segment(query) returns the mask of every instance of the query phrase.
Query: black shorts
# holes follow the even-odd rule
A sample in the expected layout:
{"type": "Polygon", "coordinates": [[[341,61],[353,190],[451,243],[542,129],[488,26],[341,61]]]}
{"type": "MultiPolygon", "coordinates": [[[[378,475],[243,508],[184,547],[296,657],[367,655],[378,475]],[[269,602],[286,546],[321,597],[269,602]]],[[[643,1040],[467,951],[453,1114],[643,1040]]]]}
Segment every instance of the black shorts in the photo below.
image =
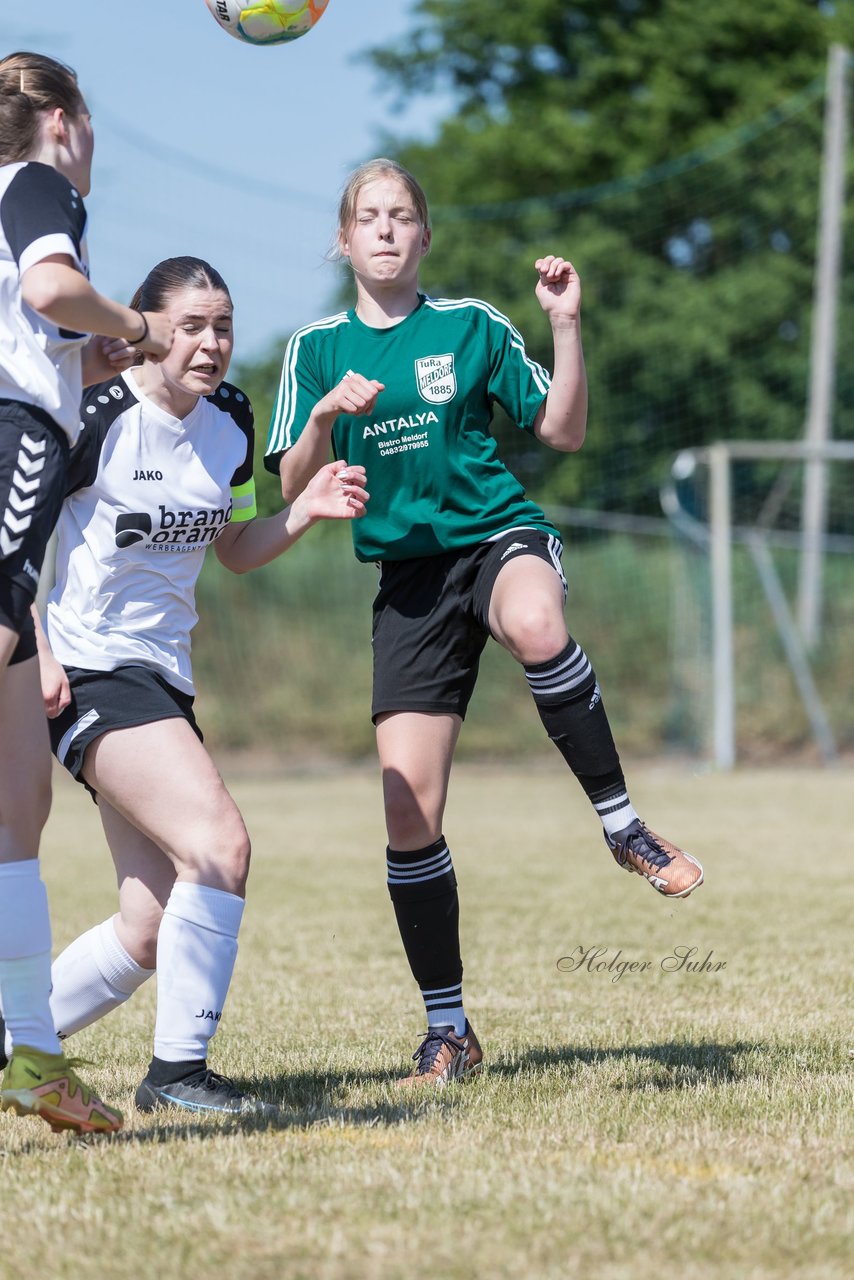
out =
{"type": "Polygon", "coordinates": [[[546,561],[557,572],[566,593],[566,583],[560,564],[562,545],[554,535],[530,527],[506,533],[500,539],[444,554],[410,560],[382,562],[379,590],[373,605],[373,719],[388,711],[413,711],[456,714],[464,718],[476,681],[480,656],[489,637],[488,617],[492,591],[499,572],[510,555],[533,555],[546,561]]]}
{"type": "Polygon", "coordinates": [[[19,662],[35,655],[35,643],[30,616],[48,541],[56,524],[65,492],[69,452],[68,437],[44,410],[14,400],[0,399],[0,624],[20,633],[21,641],[10,662],[19,662]]]}
{"type": "Polygon", "coordinates": [[[92,790],[80,775],[87,747],[106,732],[177,717],[184,717],[202,742],[203,736],[196,722],[193,710],[193,697],[173,687],[157,672],[141,666],[127,664],[107,673],[70,667],[65,668],[71,688],[71,703],[57,718],[48,721],[52,749],[58,760],[79,781],[92,790]]]}

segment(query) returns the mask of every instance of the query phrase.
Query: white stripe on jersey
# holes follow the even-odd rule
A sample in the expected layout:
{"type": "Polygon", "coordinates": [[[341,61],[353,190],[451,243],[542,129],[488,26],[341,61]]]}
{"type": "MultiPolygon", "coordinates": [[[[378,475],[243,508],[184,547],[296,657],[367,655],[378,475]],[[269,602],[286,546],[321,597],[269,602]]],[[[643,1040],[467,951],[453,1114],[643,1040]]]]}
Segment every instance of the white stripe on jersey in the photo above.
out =
{"type": "Polygon", "coordinates": [[[493,321],[505,327],[510,333],[512,337],[511,345],[521,353],[526,364],[530,370],[538,389],[543,395],[547,394],[551,384],[551,375],[545,368],[527,355],[522,336],[508,318],[489,304],[474,298],[450,299],[425,297],[425,306],[440,312],[459,310],[473,308],[481,310],[493,321]]]}
{"type": "Polygon", "coordinates": [[[67,235],[59,233],[43,236],[31,242],[25,249],[21,255],[18,267],[21,276],[30,267],[50,256],[59,254],[69,256],[79,262],[72,242],[67,235]]]}
{"type": "Polygon", "coordinates": [[[281,452],[292,447],[291,431],[297,406],[298,388],[295,372],[300,343],[305,336],[314,332],[333,329],[349,321],[348,314],[343,312],[305,326],[295,332],[286,347],[275,405],[274,416],[270,431],[270,438],[266,451],[267,455],[281,452]]]}

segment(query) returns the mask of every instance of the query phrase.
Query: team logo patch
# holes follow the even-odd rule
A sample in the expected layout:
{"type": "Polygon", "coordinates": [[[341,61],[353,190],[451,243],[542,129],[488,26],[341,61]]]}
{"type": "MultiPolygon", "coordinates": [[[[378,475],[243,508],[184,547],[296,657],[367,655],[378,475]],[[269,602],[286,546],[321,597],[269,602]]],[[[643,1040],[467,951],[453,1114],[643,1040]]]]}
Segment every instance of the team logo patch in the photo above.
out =
{"type": "Polygon", "coordinates": [[[419,393],[424,400],[431,403],[443,404],[453,399],[457,391],[457,385],[454,364],[454,355],[451,353],[437,356],[422,357],[415,360],[416,379],[419,393]]]}
{"type": "Polygon", "coordinates": [[[116,547],[121,548],[126,548],[144,540],[146,536],[151,534],[152,528],[151,516],[146,513],[127,513],[118,515],[116,521],[116,547]]]}

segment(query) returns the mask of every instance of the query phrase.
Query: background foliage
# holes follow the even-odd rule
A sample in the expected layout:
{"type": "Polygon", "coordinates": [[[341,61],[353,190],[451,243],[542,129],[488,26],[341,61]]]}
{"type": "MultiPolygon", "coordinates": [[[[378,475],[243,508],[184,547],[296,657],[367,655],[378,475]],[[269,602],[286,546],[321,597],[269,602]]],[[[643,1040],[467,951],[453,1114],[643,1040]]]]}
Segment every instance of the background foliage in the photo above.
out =
{"type": "MultiPolygon", "coordinates": [[[[392,103],[410,92],[452,88],[455,108],[429,142],[386,137],[376,147],[412,168],[429,194],[435,239],[422,276],[425,289],[436,295],[487,297],[521,328],[531,354],[551,364],[551,333],[534,297],[533,259],[544,251],[566,252],[578,268],[584,288],[584,340],[591,391],[590,428],[583,451],[568,458],[542,447],[497,414],[494,428],[509,464],[567,534],[571,626],[590,650],[625,741],[642,748],[703,748],[710,705],[708,562],[696,549],[682,546],[662,520],[660,493],[680,449],[724,439],[796,440],[803,435],[807,400],[827,62],[831,42],[854,45],[854,5],[786,0],[758,7],[731,0],[701,7],[689,0],[527,0],[525,5],[422,0],[408,41],[370,53],[392,103]],[[636,521],[615,535],[617,515],[636,521]]],[[[275,607],[271,586],[239,586],[244,614],[254,591],[267,603],[280,646],[289,643],[278,621],[284,612],[308,660],[334,671],[355,698],[348,750],[369,750],[367,644],[372,575],[346,564],[340,530],[320,529],[267,575],[284,593],[275,607]]],[[[758,751],[797,747],[810,737],[753,571],[747,563],[736,567],[741,729],[758,751]]],[[[854,739],[854,707],[834,691],[854,685],[842,643],[852,567],[849,541],[828,571],[825,641],[816,661],[819,681],[847,742],[854,739]]],[[[772,504],[778,529],[798,529],[803,469],[745,464],[733,476],[737,519],[752,525],[772,504]]],[[[492,746],[527,735],[530,710],[510,665],[499,679],[500,697],[482,683],[477,695],[513,733],[492,733],[492,746]]],[[[238,373],[257,408],[259,465],[268,415],[279,376],[284,334],[265,360],[238,373]]],[[[854,440],[854,378],[842,339],[833,415],[833,436],[854,440]]],[[[830,532],[849,539],[854,532],[851,465],[832,468],[830,532]]],[[[848,333],[854,321],[852,203],[847,201],[839,333],[848,333]]],[[[680,493],[693,515],[705,520],[704,474],[680,493]]],[[[315,733],[340,733],[343,702],[329,720],[321,696],[316,700],[315,733]]],[[[263,510],[277,510],[280,498],[274,478],[258,479],[263,510]]],[[[780,551],[777,568],[789,588],[797,582],[796,554],[780,551]]],[[[341,288],[328,310],[350,299],[351,286],[343,270],[341,288]]],[[[252,725],[270,724],[271,701],[252,725]]],[[[217,580],[216,591],[223,601],[231,587],[217,580]]],[[[301,691],[315,683],[305,670],[301,691]]]]}

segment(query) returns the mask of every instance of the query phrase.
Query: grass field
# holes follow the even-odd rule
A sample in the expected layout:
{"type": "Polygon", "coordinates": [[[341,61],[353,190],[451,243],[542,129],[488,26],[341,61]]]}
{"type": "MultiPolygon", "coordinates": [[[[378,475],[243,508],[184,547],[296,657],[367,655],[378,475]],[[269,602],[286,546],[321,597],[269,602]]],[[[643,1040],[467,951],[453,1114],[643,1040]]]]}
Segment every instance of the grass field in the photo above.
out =
{"type": "MultiPolygon", "coordinates": [[[[386,892],[378,780],[371,769],[266,779],[227,774],[254,839],[254,865],[235,981],[210,1061],[283,1105],[279,1126],[137,1115],[130,1100],[150,1054],[153,988],[70,1042],[72,1051],[95,1061],[91,1080],[127,1110],[127,1129],[114,1140],[75,1140],[53,1134],[37,1120],[1,1116],[0,1275],[6,1280],[217,1276],[225,1280],[389,1280],[393,1277],[595,1277],[599,1280],[850,1276],[852,1219],[851,852],[842,839],[850,778],[841,772],[752,771],[730,777],[646,766],[629,771],[634,801],[650,822],[697,853],[706,864],[707,884],[685,903],[669,903],[613,864],[580,791],[556,763],[529,771],[462,765],[454,778],[446,826],[461,886],[467,1007],[487,1055],[483,1079],[427,1096],[403,1095],[388,1083],[404,1069],[424,1023],[419,998],[405,966],[386,892]],[[668,968],[667,958],[693,946],[696,970],[668,968]],[[596,946],[610,971],[574,962],[596,946]]],[[[95,809],[81,789],[59,777],[44,849],[57,948],[112,909],[111,875],[95,809]]]]}

